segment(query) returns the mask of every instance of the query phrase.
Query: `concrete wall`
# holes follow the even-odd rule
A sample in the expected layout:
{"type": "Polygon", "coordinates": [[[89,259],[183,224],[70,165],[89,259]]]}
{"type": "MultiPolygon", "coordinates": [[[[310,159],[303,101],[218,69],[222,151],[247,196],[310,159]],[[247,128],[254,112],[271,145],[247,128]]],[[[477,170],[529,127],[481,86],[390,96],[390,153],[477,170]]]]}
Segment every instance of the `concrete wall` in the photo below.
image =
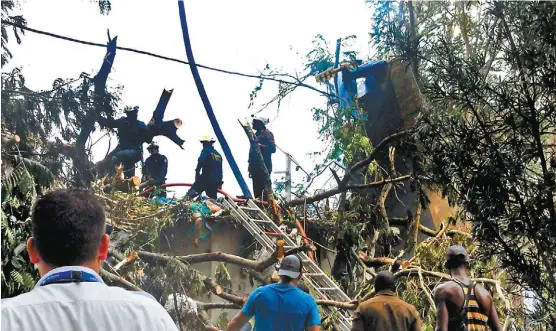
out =
{"type": "MultiPolygon", "coordinates": [[[[184,255],[215,252],[222,252],[230,254],[241,255],[242,252],[253,240],[249,234],[242,227],[236,227],[229,221],[222,221],[220,222],[211,224],[212,230],[211,236],[201,242],[197,248],[193,243],[193,237],[190,229],[191,223],[180,222],[178,225],[166,234],[169,243],[164,243],[165,239],[161,239],[161,245],[160,249],[167,252],[171,252],[176,255],[184,255]]],[[[226,266],[231,276],[233,283],[231,287],[231,293],[240,296],[247,296],[253,289],[249,282],[249,278],[241,275],[241,268],[235,265],[227,264],[226,266]]],[[[207,276],[214,278],[215,271],[220,262],[206,262],[193,265],[195,269],[207,276]]],[[[228,302],[212,294],[203,296],[194,297],[194,299],[203,302],[228,302]]],[[[221,309],[216,309],[208,312],[213,322],[217,320],[222,311],[221,309]]],[[[239,310],[226,310],[230,320],[239,310]]],[[[255,286],[259,285],[255,282],[255,286]]]]}

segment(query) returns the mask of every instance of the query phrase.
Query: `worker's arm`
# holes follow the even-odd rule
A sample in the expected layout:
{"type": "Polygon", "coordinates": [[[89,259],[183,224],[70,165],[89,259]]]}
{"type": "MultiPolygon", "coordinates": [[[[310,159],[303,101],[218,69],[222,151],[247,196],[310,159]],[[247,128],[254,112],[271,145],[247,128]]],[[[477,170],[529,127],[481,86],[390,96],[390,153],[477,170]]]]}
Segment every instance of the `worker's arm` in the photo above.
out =
{"type": "Polygon", "coordinates": [[[168,165],[168,161],[166,157],[164,155],[163,160],[163,162],[161,166],[161,170],[157,177],[156,179],[155,177],[155,183],[158,185],[162,184],[165,181],[167,173],[168,165]]]}
{"type": "Polygon", "coordinates": [[[261,138],[258,142],[261,149],[267,151],[271,153],[275,153],[276,151],[276,147],[274,137],[271,131],[266,130],[263,134],[261,138]]]}
{"type": "Polygon", "coordinates": [[[441,287],[436,288],[434,292],[434,299],[437,310],[436,331],[448,331],[448,323],[449,319],[448,312],[446,304],[446,290],[441,287]]]}
{"type": "Polygon", "coordinates": [[[353,317],[351,331],[364,331],[364,323],[359,307],[358,307],[354,314],[354,319],[353,317]]]}
{"type": "Polygon", "coordinates": [[[204,150],[203,150],[200,155],[199,157],[197,166],[195,172],[196,170],[196,179],[200,176],[202,168],[204,167],[207,157],[208,153],[204,150]]]}
{"type": "Polygon", "coordinates": [[[307,320],[306,325],[306,330],[311,331],[319,331],[321,322],[320,315],[315,300],[311,298],[311,306],[307,320]]]}
{"type": "Polygon", "coordinates": [[[422,325],[419,313],[418,314],[417,310],[414,310],[413,314],[414,316],[414,320],[410,328],[410,331],[421,331],[422,329],[422,325]]]}
{"type": "Polygon", "coordinates": [[[489,314],[488,320],[488,324],[489,326],[492,331],[502,331],[502,330],[495,306],[494,302],[491,298],[491,308],[489,314]]]}
{"type": "Polygon", "coordinates": [[[239,331],[245,324],[249,322],[250,318],[251,317],[245,316],[241,310],[229,323],[227,329],[227,331],[239,331]]]}
{"type": "Polygon", "coordinates": [[[255,313],[256,299],[258,296],[259,291],[255,289],[249,296],[242,309],[228,324],[227,331],[239,331],[250,319],[255,313]]]}
{"type": "Polygon", "coordinates": [[[101,116],[99,116],[98,119],[98,123],[102,126],[114,129],[119,127],[119,120],[117,120],[110,118],[105,118],[101,116]]]}
{"type": "Polygon", "coordinates": [[[498,315],[496,309],[494,301],[491,294],[485,288],[478,284],[477,284],[475,288],[475,292],[478,299],[481,307],[485,313],[488,317],[488,322],[487,322],[489,326],[492,331],[502,331],[498,315]]]}
{"type": "Polygon", "coordinates": [[[149,171],[151,160],[150,158],[147,158],[142,169],[143,176],[143,180],[141,181],[145,182],[151,179],[151,175],[149,171]]]}

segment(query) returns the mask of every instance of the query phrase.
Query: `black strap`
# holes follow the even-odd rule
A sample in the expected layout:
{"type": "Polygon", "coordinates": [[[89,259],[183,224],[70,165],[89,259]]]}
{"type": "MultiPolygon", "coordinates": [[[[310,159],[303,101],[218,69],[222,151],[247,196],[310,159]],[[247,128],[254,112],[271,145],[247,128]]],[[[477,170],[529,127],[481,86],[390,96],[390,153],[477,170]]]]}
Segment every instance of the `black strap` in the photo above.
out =
{"type": "Polygon", "coordinates": [[[465,300],[464,307],[466,310],[467,311],[469,304],[469,302],[474,285],[473,281],[470,280],[469,284],[467,288],[468,288],[467,293],[465,300]]]}

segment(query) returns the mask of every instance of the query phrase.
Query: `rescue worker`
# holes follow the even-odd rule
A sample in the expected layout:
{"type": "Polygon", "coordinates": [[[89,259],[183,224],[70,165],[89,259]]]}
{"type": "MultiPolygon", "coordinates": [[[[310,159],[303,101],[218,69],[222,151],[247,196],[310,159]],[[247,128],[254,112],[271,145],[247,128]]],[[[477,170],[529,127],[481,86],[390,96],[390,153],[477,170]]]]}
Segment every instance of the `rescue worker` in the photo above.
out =
{"type": "Polygon", "coordinates": [[[264,161],[264,165],[260,165],[258,161],[257,151],[253,148],[250,149],[248,164],[249,174],[253,181],[253,190],[255,198],[262,198],[266,201],[266,191],[264,194],[265,180],[264,170],[261,166],[266,166],[269,177],[272,172],[272,154],[276,152],[276,147],[273,134],[265,127],[269,123],[268,119],[260,117],[254,117],[253,119],[252,126],[255,131],[256,141],[260,149],[264,161]]]}
{"type": "MultiPolygon", "coordinates": [[[[146,159],[145,164],[143,170],[143,182],[150,181],[155,185],[160,186],[166,182],[166,178],[168,167],[168,162],[167,158],[163,155],[159,153],[159,146],[154,142],[149,145],[147,149],[151,155],[146,159]]],[[[157,196],[162,197],[166,197],[166,188],[159,188],[155,191],[158,191],[157,196]]]]}
{"type": "Polygon", "coordinates": [[[196,168],[196,172],[195,181],[191,188],[186,195],[190,198],[194,198],[206,191],[207,196],[213,199],[217,199],[217,191],[222,185],[222,180],[223,176],[222,171],[222,157],[214,147],[215,138],[208,136],[204,136],[199,141],[204,145],[198,160],[198,164],[196,168]]]}
{"type": "Polygon", "coordinates": [[[449,248],[447,252],[445,266],[448,269],[452,279],[438,286],[434,291],[434,298],[437,309],[436,331],[485,331],[489,328],[494,331],[502,331],[492,295],[485,288],[468,278],[469,262],[467,252],[463,246],[459,245],[454,245],[449,248]]]}
{"type": "Polygon", "coordinates": [[[109,171],[112,171],[118,164],[122,163],[124,167],[124,177],[129,178],[135,175],[135,164],[142,159],[142,144],[148,140],[148,129],[145,123],[137,119],[139,107],[137,106],[131,108],[126,108],[126,118],[115,119],[99,117],[98,120],[99,124],[109,128],[116,129],[118,137],[118,144],[114,150],[110,152],[104,162],[109,164],[109,171]]]}
{"type": "Polygon", "coordinates": [[[400,331],[421,331],[422,327],[419,314],[414,306],[397,297],[395,276],[389,271],[380,271],[375,278],[375,289],[376,293],[374,297],[364,302],[360,303],[354,314],[351,331],[389,331],[393,330],[400,331]]]}

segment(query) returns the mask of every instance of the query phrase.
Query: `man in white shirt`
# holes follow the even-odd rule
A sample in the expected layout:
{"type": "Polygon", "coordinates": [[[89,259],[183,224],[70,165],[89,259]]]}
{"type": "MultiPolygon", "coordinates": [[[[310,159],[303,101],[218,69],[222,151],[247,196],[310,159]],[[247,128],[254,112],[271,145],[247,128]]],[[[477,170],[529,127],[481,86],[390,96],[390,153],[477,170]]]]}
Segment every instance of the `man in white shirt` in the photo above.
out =
{"type": "Polygon", "coordinates": [[[29,292],[10,299],[3,299],[1,305],[1,331],[35,330],[48,331],[107,331],[178,330],[168,313],[153,297],[144,292],[132,292],[116,287],[108,287],[99,276],[101,262],[107,258],[110,237],[105,233],[105,215],[102,207],[91,193],[83,191],[58,190],[47,194],[40,198],[34,207],[31,223],[32,237],[26,242],[31,262],[37,265],[41,278],[34,289],[29,292]]]}

